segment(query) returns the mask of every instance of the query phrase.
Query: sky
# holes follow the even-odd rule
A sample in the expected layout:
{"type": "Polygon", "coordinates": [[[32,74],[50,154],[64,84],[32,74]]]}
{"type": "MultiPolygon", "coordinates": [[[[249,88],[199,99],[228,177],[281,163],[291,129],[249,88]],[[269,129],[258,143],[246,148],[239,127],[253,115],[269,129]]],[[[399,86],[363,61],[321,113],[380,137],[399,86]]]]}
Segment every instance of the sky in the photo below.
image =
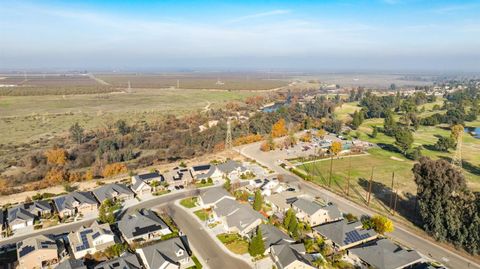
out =
{"type": "Polygon", "coordinates": [[[0,69],[56,69],[121,70],[201,70],[260,70],[325,71],[446,71],[480,72],[480,1],[422,1],[418,0],[326,1],[203,1],[199,0],[183,1],[87,1],[18,1],[0,0],[0,69]]]}

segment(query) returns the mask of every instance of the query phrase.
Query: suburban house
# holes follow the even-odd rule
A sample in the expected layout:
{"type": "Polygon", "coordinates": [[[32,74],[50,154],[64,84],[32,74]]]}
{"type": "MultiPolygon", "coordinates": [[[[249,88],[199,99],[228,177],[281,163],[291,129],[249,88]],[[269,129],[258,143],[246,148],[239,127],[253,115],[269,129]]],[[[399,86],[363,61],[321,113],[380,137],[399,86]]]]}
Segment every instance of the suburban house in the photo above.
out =
{"type": "Polygon", "coordinates": [[[314,231],[324,238],[330,241],[335,249],[338,251],[344,250],[360,244],[376,239],[378,235],[375,231],[371,229],[367,230],[363,229],[361,221],[349,222],[345,219],[334,222],[326,223],[325,224],[313,227],[314,231]]]}
{"type": "Polygon", "coordinates": [[[109,184],[103,185],[99,187],[92,191],[93,194],[100,203],[101,203],[106,200],[109,199],[113,201],[124,201],[134,199],[134,195],[133,191],[128,188],[125,184],[111,183],[113,184],[109,184]]]}
{"type": "Polygon", "coordinates": [[[167,240],[161,241],[155,244],[142,248],[137,249],[136,252],[140,257],[144,264],[147,269],[172,268],[188,268],[195,265],[190,258],[191,251],[190,250],[187,242],[186,237],[176,237],[167,240]]]}
{"type": "Polygon", "coordinates": [[[288,244],[292,244],[296,241],[290,237],[271,224],[264,224],[262,223],[259,227],[262,233],[262,235],[264,243],[265,250],[265,254],[269,253],[271,249],[270,247],[276,245],[288,244]]]}
{"type": "Polygon", "coordinates": [[[198,201],[199,205],[203,207],[204,208],[209,208],[213,206],[217,203],[224,199],[236,200],[235,199],[229,192],[228,192],[223,188],[210,188],[202,194],[199,197],[198,201]]]}
{"type": "Polygon", "coordinates": [[[224,174],[214,165],[206,164],[208,165],[204,165],[194,166],[191,169],[192,175],[197,181],[204,180],[208,180],[210,177],[214,182],[221,180],[224,174]]]}
{"type": "Polygon", "coordinates": [[[127,252],[126,252],[114,259],[108,260],[99,264],[94,267],[94,269],[141,269],[143,268],[138,259],[137,255],[127,252]]]}
{"type": "Polygon", "coordinates": [[[227,160],[226,162],[219,164],[216,166],[219,171],[225,176],[229,178],[240,178],[240,175],[244,173],[248,172],[248,169],[241,164],[242,163],[237,161],[231,160],[227,160]]]}
{"type": "Polygon", "coordinates": [[[51,267],[55,267],[61,260],[67,256],[67,253],[65,248],[63,242],[56,240],[51,236],[40,235],[38,236],[30,237],[24,240],[17,243],[17,255],[20,269],[35,269],[51,267]]]}
{"type": "Polygon", "coordinates": [[[8,209],[7,212],[7,219],[8,225],[12,231],[14,231],[34,225],[34,221],[36,217],[35,215],[26,210],[21,205],[8,209]]]}
{"type": "Polygon", "coordinates": [[[191,183],[193,182],[193,177],[190,170],[186,168],[176,168],[178,169],[174,169],[171,171],[164,173],[164,177],[167,184],[172,187],[179,186],[186,186],[191,183]]]}
{"type": "Polygon", "coordinates": [[[371,241],[361,245],[359,245],[349,249],[350,256],[359,258],[362,262],[368,266],[380,269],[399,269],[408,267],[423,261],[423,260],[419,253],[413,250],[407,250],[387,239],[378,239],[380,240],[371,241]]]}
{"type": "Polygon", "coordinates": [[[87,269],[87,267],[85,265],[83,260],[75,259],[67,259],[60,263],[59,263],[56,269],[87,269]]]}
{"type": "Polygon", "coordinates": [[[250,205],[244,204],[239,204],[236,200],[230,199],[224,199],[215,204],[213,211],[216,219],[221,221],[224,226],[224,228],[230,232],[239,234],[242,236],[249,236],[255,229],[258,226],[265,220],[265,217],[256,211],[253,210],[250,205]]]}
{"type": "Polygon", "coordinates": [[[317,268],[312,265],[313,258],[311,255],[307,254],[304,245],[301,243],[297,244],[285,244],[275,245],[271,246],[270,255],[275,264],[277,268],[282,269],[312,269],[317,268]]]}
{"type": "Polygon", "coordinates": [[[137,241],[149,241],[160,238],[161,236],[169,234],[172,232],[167,224],[151,210],[144,209],[133,214],[125,216],[117,223],[119,230],[126,242],[130,244],[137,241]]]}
{"type": "Polygon", "coordinates": [[[35,220],[44,217],[48,217],[52,212],[52,208],[50,204],[46,201],[36,201],[34,202],[21,204],[11,208],[7,210],[7,218],[8,224],[13,231],[30,226],[33,226],[35,220]]]}
{"type": "Polygon", "coordinates": [[[272,207],[272,211],[276,213],[283,213],[287,211],[287,210],[291,208],[291,204],[297,200],[297,197],[301,194],[297,192],[285,191],[279,193],[273,194],[264,198],[266,203],[270,205],[272,207]]]}
{"type": "Polygon", "coordinates": [[[115,244],[115,235],[111,230],[109,224],[100,224],[96,221],[89,227],[84,227],[76,231],[69,234],[68,237],[73,254],[76,259],[82,258],[88,254],[93,254],[99,251],[102,251],[115,244]]]}
{"type": "Polygon", "coordinates": [[[307,199],[304,197],[300,197],[292,203],[292,207],[296,213],[297,218],[307,223],[312,227],[318,225],[325,223],[339,220],[343,218],[342,214],[336,206],[332,204],[327,205],[323,206],[314,201],[307,199]]]}
{"type": "Polygon", "coordinates": [[[95,213],[97,212],[98,204],[95,198],[91,192],[73,192],[66,195],[54,198],[53,202],[61,218],[73,216],[80,214],[85,215],[95,213]]]}
{"type": "Polygon", "coordinates": [[[138,195],[142,195],[149,194],[154,190],[153,182],[155,182],[159,184],[163,183],[165,180],[163,176],[157,172],[155,172],[157,171],[153,172],[132,176],[132,185],[131,187],[134,192],[138,195]]]}

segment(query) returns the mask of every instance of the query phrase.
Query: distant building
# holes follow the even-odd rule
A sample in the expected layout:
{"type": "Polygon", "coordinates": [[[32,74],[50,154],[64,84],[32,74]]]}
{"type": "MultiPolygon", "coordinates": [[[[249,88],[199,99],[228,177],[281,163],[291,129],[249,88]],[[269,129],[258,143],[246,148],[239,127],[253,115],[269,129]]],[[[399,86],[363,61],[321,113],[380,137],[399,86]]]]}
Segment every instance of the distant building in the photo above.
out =
{"type": "Polygon", "coordinates": [[[82,258],[88,254],[93,254],[99,251],[102,251],[115,244],[115,235],[111,230],[109,224],[100,224],[96,221],[89,227],[84,227],[76,231],[69,234],[68,237],[73,254],[76,259],[82,258]]]}
{"type": "Polygon", "coordinates": [[[236,201],[232,199],[223,199],[215,204],[213,211],[216,219],[223,222],[222,223],[226,230],[233,233],[237,233],[243,236],[249,236],[255,229],[258,225],[259,226],[266,218],[256,211],[251,208],[251,206],[245,204],[241,204],[236,201]]]}
{"type": "Polygon", "coordinates": [[[113,201],[124,201],[134,199],[134,192],[131,190],[125,185],[124,184],[112,183],[113,184],[109,184],[103,185],[99,187],[92,191],[93,194],[100,203],[101,203],[106,200],[109,199],[113,201]]]}
{"type": "Polygon", "coordinates": [[[56,240],[51,236],[40,235],[38,236],[30,237],[24,240],[17,243],[17,255],[20,269],[37,269],[42,268],[55,267],[61,260],[67,256],[66,250],[62,242],[56,240]]]}
{"type": "Polygon", "coordinates": [[[120,257],[103,262],[95,266],[94,269],[141,269],[143,268],[140,262],[137,257],[137,255],[126,252],[120,256],[120,257]]]}
{"type": "Polygon", "coordinates": [[[149,173],[141,174],[133,176],[132,177],[132,189],[137,195],[141,195],[150,194],[153,190],[154,192],[154,188],[152,185],[153,182],[157,182],[157,184],[161,184],[161,183],[165,182],[165,180],[163,176],[157,172],[151,172],[149,173]]]}
{"type": "MultiPolygon", "coordinates": [[[[295,240],[290,237],[271,224],[262,224],[258,227],[261,229],[263,241],[264,241],[265,254],[269,253],[271,249],[270,247],[276,245],[291,244],[295,243],[295,240]]],[[[250,237],[251,239],[252,237],[253,233],[250,237]]]]}
{"type": "Polygon", "coordinates": [[[271,248],[270,254],[277,268],[282,269],[312,269],[317,268],[312,265],[313,256],[307,254],[304,245],[301,243],[298,244],[289,244],[273,245],[271,248]]]}
{"type": "Polygon", "coordinates": [[[202,194],[199,197],[198,201],[200,206],[204,208],[209,208],[213,206],[217,203],[224,199],[236,200],[235,199],[229,192],[228,192],[223,188],[219,187],[217,188],[211,188],[207,190],[202,194]]]}
{"type": "Polygon", "coordinates": [[[349,249],[350,256],[357,257],[365,264],[371,267],[382,269],[401,269],[422,262],[423,260],[419,253],[413,250],[407,250],[387,239],[380,239],[378,240],[372,241],[349,249]]]}
{"type": "Polygon", "coordinates": [[[97,201],[91,192],[73,192],[66,195],[57,197],[53,200],[55,207],[58,212],[60,217],[63,218],[72,216],[76,216],[77,214],[88,215],[86,214],[96,213],[98,208],[98,203],[97,201]]]}
{"type": "Polygon", "coordinates": [[[124,216],[117,224],[119,230],[126,242],[130,244],[134,242],[141,241],[149,241],[160,238],[161,236],[166,235],[172,233],[168,225],[159,217],[152,211],[144,209],[131,215],[124,216]]]}
{"type": "Polygon", "coordinates": [[[291,204],[297,200],[300,194],[297,192],[287,191],[283,191],[285,192],[282,192],[265,197],[265,202],[271,205],[273,211],[277,213],[283,213],[287,211],[287,210],[291,208],[291,204]]]}
{"type": "Polygon", "coordinates": [[[30,226],[33,226],[35,220],[41,218],[50,216],[52,213],[52,208],[50,204],[46,201],[37,201],[29,203],[24,203],[11,208],[7,210],[7,218],[8,224],[13,231],[30,226]]]}
{"type": "Polygon", "coordinates": [[[177,237],[162,241],[155,244],[142,248],[135,250],[141,258],[146,269],[171,268],[188,268],[195,265],[190,258],[191,251],[186,243],[186,237],[181,238],[177,237]]]}
{"type": "Polygon", "coordinates": [[[296,201],[292,203],[292,207],[296,213],[296,217],[312,226],[314,226],[325,223],[339,220],[343,218],[343,215],[335,205],[329,205],[323,206],[319,204],[312,200],[307,199],[304,197],[299,197],[296,201]]]}
{"type": "Polygon", "coordinates": [[[193,181],[193,177],[191,173],[190,169],[186,168],[176,168],[178,169],[174,169],[171,171],[164,173],[164,177],[167,184],[172,187],[179,186],[187,186],[187,185],[192,183],[193,181]]]}
{"type": "Polygon", "coordinates": [[[59,263],[56,269],[87,269],[87,268],[84,263],[83,260],[75,259],[67,259],[60,263],[59,263]]]}
{"type": "Polygon", "coordinates": [[[206,164],[208,165],[201,165],[191,167],[192,175],[197,181],[212,179],[214,182],[221,180],[224,174],[214,165],[206,164]]]}
{"type": "Polygon", "coordinates": [[[336,221],[313,227],[314,231],[324,238],[331,241],[335,249],[339,251],[344,250],[363,243],[376,239],[379,235],[371,229],[366,230],[362,228],[362,223],[359,221],[349,222],[345,219],[336,221]]]}

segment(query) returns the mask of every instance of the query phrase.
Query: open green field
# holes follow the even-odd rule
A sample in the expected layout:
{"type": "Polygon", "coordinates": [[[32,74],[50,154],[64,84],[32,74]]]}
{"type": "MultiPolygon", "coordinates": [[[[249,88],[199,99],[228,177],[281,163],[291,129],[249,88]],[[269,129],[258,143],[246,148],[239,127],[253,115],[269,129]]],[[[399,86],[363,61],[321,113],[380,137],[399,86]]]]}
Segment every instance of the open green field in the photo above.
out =
{"type": "MultiPolygon", "coordinates": [[[[400,199],[398,210],[404,209],[405,215],[409,212],[408,207],[415,206],[414,197],[416,190],[416,185],[411,171],[415,162],[407,159],[393,148],[395,139],[379,132],[376,138],[371,138],[372,126],[383,126],[383,119],[367,119],[355,132],[359,132],[361,140],[372,142],[382,147],[378,147],[368,150],[368,155],[352,157],[345,157],[333,160],[333,168],[331,189],[346,196],[347,180],[350,173],[350,187],[349,198],[361,203],[365,203],[369,185],[369,181],[373,171],[372,197],[371,206],[381,210],[387,210],[392,194],[391,189],[392,173],[395,173],[395,182],[394,189],[398,190],[400,199]]],[[[465,133],[463,137],[462,151],[463,167],[462,171],[466,178],[470,189],[480,191],[480,140],[473,137],[469,134],[465,133]]],[[[436,143],[438,135],[449,136],[451,130],[445,125],[437,126],[421,126],[414,134],[414,147],[423,146],[422,154],[434,159],[443,158],[449,160],[453,157],[454,152],[441,152],[433,150],[431,146],[436,143]]],[[[296,167],[310,175],[315,183],[326,186],[329,184],[330,160],[328,159],[304,164],[296,167]]],[[[348,103],[339,108],[336,112],[338,118],[349,120],[349,114],[357,109],[356,103],[348,103]]],[[[432,113],[431,108],[435,104],[428,104],[425,112],[421,114],[422,117],[432,113]]],[[[480,125],[480,120],[472,122],[467,122],[466,126],[476,127],[480,125]]],[[[441,104],[442,100],[436,103],[441,104]]]]}
{"type": "Polygon", "coordinates": [[[0,96],[0,144],[6,144],[11,143],[15,144],[24,143],[41,138],[47,138],[52,135],[64,133],[74,122],[78,122],[86,128],[100,128],[112,123],[118,119],[124,119],[128,121],[152,121],[163,115],[168,114],[182,115],[191,112],[224,106],[227,102],[244,99],[249,96],[259,94],[254,91],[197,90],[153,89],[138,89],[130,93],[118,93],[74,95],[14,96],[0,96]]]}

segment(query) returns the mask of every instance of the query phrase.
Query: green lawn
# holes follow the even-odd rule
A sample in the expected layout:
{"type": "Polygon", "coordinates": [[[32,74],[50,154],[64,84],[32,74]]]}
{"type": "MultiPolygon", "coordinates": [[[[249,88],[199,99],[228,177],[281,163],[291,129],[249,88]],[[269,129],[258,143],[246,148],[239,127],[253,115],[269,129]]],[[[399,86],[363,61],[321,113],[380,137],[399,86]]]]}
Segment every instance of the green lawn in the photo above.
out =
{"type": "Polygon", "coordinates": [[[205,221],[207,220],[209,216],[209,212],[203,209],[199,210],[194,212],[194,213],[200,220],[205,221]]]}
{"type": "Polygon", "coordinates": [[[201,269],[203,266],[202,265],[196,256],[191,256],[192,261],[195,263],[195,266],[190,267],[187,269],[201,269]]]}
{"type": "Polygon", "coordinates": [[[242,238],[237,234],[221,234],[216,237],[231,251],[236,254],[244,254],[248,252],[248,242],[242,238]]]}
{"type": "Polygon", "coordinates": [[[207,183],[209,182],[203,183],[197,182],[199,183],[195,183],[195,186],[198,188],[202,188],[210,186],[213,186],[213,183],[207,183]]]}
{"type": "Polygon", "coordinates": [[[199,198],[195,197],[188,197],[190,198],[186,198],[180,201],[180,204],[185,207],[188,208],[192,208],[196,206],[197,200],[199,198]]]}

